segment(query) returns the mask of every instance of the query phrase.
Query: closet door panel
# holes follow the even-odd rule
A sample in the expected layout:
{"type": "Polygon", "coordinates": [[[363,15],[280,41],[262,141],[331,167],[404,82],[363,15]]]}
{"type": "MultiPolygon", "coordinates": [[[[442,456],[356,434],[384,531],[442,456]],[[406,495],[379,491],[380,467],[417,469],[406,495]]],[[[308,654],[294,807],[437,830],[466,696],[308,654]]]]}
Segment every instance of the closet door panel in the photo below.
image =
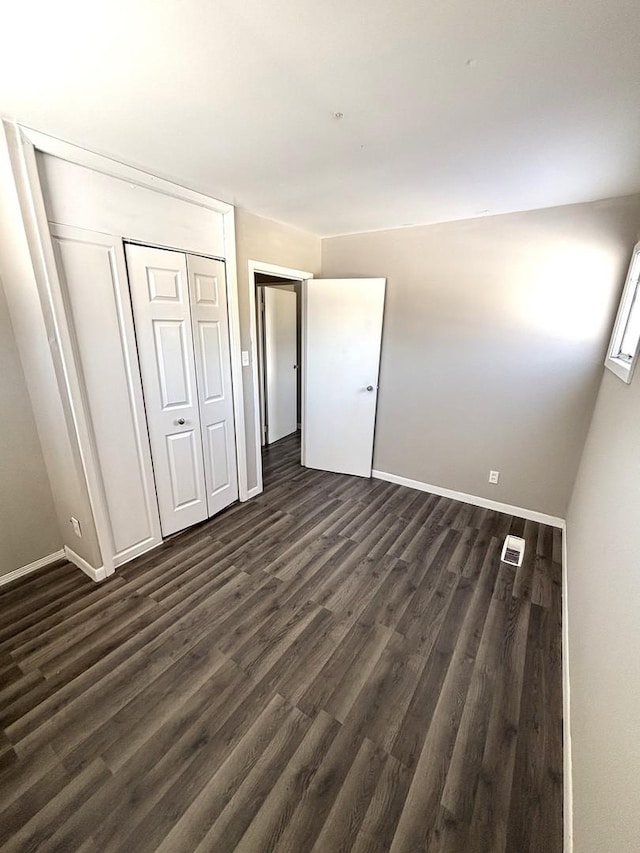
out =
{"type": "Polygon", "coordinates": [[[238,499],[238,491],[235,434],[232,394],[229,329],[227,306],[225,266],[223,262],[197,256],[188,255],[187,257],[200,412],[202,427],[208,514],[213,515],[238,499]]]}
{"type": "Polygon", "coordinates": [[[110,546],[116,566],[161,542],[158,512],[146,425],[139,415],[142,409],[142,393],[135,357],[135,343],[122,244],[117,237],[79,229],[53,225],[51,230],[54,249],[78,360],[92,436],[98,460],[101,487],[108,512],[110,546]]]}
{"type": "Polygon", "coordinates": [[[163,412],[191,405],[193,400],[192,391],[190,386],[189,365],[190,358],[187,348],[185,329],[185,321],[161,320],[152,320],[156,365],[160,389],[160,405],[163,412]]]}
{"type": "Polygon", "coordinates": [[[211,461],[211,496],[219,493],[231,485],[231,473],[229,467],[229,455],[228,450],[229,438],[225,421],[208,425],[206,430],[208,450],[211,461]]]}
{"type": "Polygon", "coordinates": [[[167,536],[208,517],[208,512],[192,328],[186,256],[179,252],[127,244],[126,252],[140,364],[163,535],[167,536]]]}

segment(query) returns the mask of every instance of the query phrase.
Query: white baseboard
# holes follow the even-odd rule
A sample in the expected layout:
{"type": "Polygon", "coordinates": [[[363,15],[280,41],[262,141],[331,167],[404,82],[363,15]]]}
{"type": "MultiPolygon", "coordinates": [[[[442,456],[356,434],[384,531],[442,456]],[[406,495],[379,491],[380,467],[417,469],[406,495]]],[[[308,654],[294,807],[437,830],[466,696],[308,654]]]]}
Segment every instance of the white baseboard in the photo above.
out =
{"type": "Polygon", "coordinates": [[[563,529],[562,542],[562,662],[563,684],[563,789],[564,853],[573,853],[573,812],[572,761],[571,718],[570,685],[569,657],[568,600],[568,589],[567,532],[565,524],[563,529]]]}
{"type": "Polygon", "coordinates": [[[106,567],[102,566],[98,569],[93,568],[85,559],[78,555],[67,546],[64,546],[64,557],[79,568],[93,580],[98,583],[107,577],[106,567]]]}
{"type": "Polygon", "coordinates": [[[375,478],[456,500],[540,523],[564,529],[564,519],[539,512],[452,490],[382,471],[373,470],[371,475],[375,478]]]}
{"type": "MultiPolygon", "coordinates": [[[[113,564],[114,570],[120,566],[148,553],[153,550],[162,546],[164,540],[156,541],[152,539],[140,544],[138,544],[113,557],[113,564]]],[[[108,576],[114,572],[106,572],[105,566],[105,575],[108,576]]]]}
{"type": "Polygon", "coordinates": [[[60,550],[7,573],[0,576],[0,586],[7,584],[19,578],[32,573],[53,563],[65,559],[65,554],[63,550],[60,550]]]}

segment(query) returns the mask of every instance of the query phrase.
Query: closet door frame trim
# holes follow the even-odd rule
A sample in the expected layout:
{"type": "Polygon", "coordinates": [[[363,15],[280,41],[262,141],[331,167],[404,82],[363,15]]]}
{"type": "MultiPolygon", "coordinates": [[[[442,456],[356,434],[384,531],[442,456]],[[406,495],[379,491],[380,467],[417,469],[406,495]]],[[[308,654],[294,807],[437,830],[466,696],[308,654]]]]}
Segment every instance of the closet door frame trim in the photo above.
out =
{"type": "MultiPolygon", "coordinates": [[[[110,522],[101,487],[100,469],[91,437],[91,426],[84,398],[79,367],[76,363],[72,337],[67,320],[62,288],[58,274],[36,159],[36,151],[51,155],[92,170],[209,209],[222,215],[224,239],[224,258],[227,276],[232,385],[239,495],[240,502],[248,500],[245,430],[235,235],[235,212],[233,206],[149,173],[9,121],[3,121],[14,177],[43,311],[52,349],[58,352],[60,390],[67,402],[78,444],[79,452],[99,541],[103,565],[96,570],[98,580],[113,574],[116,566],[113,553],[109,553],[110,535],[110,522]]],[[[144,409],[136,414],[146,422],[144,409]]]]}
{"type": "MultiPolygon", "coordinates": [[[[126,378],[127,390],[134,425],[135,441],[141,477],[144,483],[144,497],[150,534],[147,540],[133,545],[119,552],[116,548],[114,531],[108,512],[106,517],[108,539],[106,543],[111,551],[114,567],[121,565],[162,543],[162,539],[151,455],[145,413],[142,385],[136,350],[136,344],[125,257],[123,245],[116,235],[110,235],[69,226],[50,224],[50,233],[53,239],[76,241],[82,244],[100,245],[113,252],[112,261],[114,265],[113,294],[126,378]]],[[[108,502],[106,497],[102,467],[92,430],[90,437],[90,447],[96,461],[96,467],[99,477],[100,499],[107,506],[108,502]]],[[[82,380],[82,405],[90,412],[85,384],[82,380]]],[[[60,281],[60,273],[56,266],[56,272],[60,281]]]]}

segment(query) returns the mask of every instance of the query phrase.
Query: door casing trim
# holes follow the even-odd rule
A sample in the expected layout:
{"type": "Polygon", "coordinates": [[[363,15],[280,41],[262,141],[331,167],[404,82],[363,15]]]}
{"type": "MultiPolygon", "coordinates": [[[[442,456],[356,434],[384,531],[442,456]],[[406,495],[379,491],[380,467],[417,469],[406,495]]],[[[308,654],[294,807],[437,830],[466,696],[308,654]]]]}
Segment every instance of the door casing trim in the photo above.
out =
{"type": "MultiPolygon", "coordinates": [[[[251,365],[254,415],[252,431],[252,443],[255,449],[257,483],[248,493],[248,497],[254,497],[263,491],[261,427],[259,388],[257,325],[256,304],[256,287],[255,274],[259,273],[302,282],[314,278],[314,274],[306,271],[290,268],[250,259],[248,265],[251,365]]],[[[304,319],[301,331],[304,340],[304,319]]],[[[301,365],[302,375],[304,383],[304,371],[301,365]]],[[[304,292],[304,283],[301,288],[304,292]]]]}
{"type": "Polygon", "coordinates": [[[233,402],[239,497],[241,501],[249,500],[245,432],[235,234],[235,209],[232,205],[143,170],[42,133],[6,119],[3,123],[9,148],[16,189],[31,250],[35,276],[48,323],[59,352],[62,371],[60,391],[70,412],[101,553],[102,565],[92,569],[97,579],[111,575],[115,569],[114,557],[103,545],[108,542],[109,524],[106,505],[101,494],[98,467],[90,436],[90,424],[83,400],[82,387],[74,355],[66,316],[61,309],[61,288],[53,253],[50,234],[36,158],[36,150],[92,170],[217,212],[222,216],[227,279],[233,402]]]}

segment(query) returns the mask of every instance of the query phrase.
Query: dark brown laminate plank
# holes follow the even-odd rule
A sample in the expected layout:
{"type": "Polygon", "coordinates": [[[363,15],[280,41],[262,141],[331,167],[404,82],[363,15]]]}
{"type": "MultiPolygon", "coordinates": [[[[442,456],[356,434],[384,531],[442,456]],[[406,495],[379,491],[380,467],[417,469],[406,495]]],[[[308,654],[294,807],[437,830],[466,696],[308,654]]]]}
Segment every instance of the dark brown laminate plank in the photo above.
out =
{"type": "Polygon", "coordinates": [[[149,851],[238,853],[461,853],[561,853],[562,830],[561,532],[543,525],[390,483],[301,468],[299,436],[293,435],[264,450],[264,493],[176,536],[97,586],[66,562],[0,591],[0,842],[6,850],[71,851],[149,851]],[[503,537],[509,532],[526,538],[526,558],[520,570],[499,562],[503,537]]]}

